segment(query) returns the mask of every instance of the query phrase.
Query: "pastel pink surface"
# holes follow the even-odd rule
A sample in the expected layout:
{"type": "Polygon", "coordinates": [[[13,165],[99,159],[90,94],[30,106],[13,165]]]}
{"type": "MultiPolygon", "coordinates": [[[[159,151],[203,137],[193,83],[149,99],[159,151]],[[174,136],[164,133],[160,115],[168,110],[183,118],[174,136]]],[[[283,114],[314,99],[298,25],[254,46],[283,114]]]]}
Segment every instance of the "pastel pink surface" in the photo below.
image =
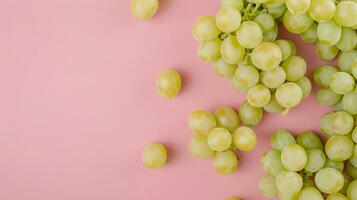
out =
{"type": "MultiPolygon", "coordinates": [[[[190,112],[196,109],[206,109],[212,111],[219,106],[227,105],[237,107],[244,101],[244,95],[233,91],[228,81],[215,75],[208,64],[204,64],[197,58],[196,51],[198,44],[193,38],[191,31],[194,20],[201,15],[213,15],[219,7],[219,0],[161,0],[158,14],[149,21],[137,21],[130,15],[130,0],[19,0],[15,1],[3,0],[0,7],[0,89],[1,93],[0,116],[0,199],[7,200],[76,200],[80,199],[93,200],[102,199],[111,200],[168,199],[172,200],[191,199],[219,200],[235,195],[247,200],[267,199],[260,195],[256,186],[259,178],[263,174],[259,161],[260,156],[269,146],[270,133],[278,129],[286,129],[296,132],[307,130],[319,131],[319,118],[329,109],[318,106],[313,96],[284,117],[276,115],[266,115],[262,123],[254,129],[258,132],[259,143],[254,151],[242,154],[238,172],[231,176],[222,176],[215,173],[209,160],[197,160],[191,157],[187,148],[187,142],[193,134],[187,126],[187,119],[190,112]],[[177,69],[183,76],[183,90],[174,100],[166,100],[157,95],[155,89],[155,77],[160,71],[169,67],[177,69]],[[142,164],[141,155],[145,145],[152,142],[160,142],[166,145],[169,151],[169,161],[166,167],[155,171],[148,170],[142,164]]],[[[308,62],[310,75],[314,67],[324,62],[318,60],[313,46],[303,44],[299,38],[283,31],[281,37],[294,39],[298,44],[299,52],[308,62]]]]}

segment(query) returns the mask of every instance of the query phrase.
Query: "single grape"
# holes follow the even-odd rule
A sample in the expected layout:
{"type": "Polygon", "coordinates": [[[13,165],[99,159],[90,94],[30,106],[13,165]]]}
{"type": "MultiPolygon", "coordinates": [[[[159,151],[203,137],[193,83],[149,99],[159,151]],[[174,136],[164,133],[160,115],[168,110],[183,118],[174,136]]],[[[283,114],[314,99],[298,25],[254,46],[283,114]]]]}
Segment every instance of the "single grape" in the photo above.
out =
{"type": "Polygon", "coordinates": [[[347,94],[343,96],[342,102],[342,106],[343,110],[355,115],[356,113],[357,115],[357,105],[356,107],[357,99],[357,89],[354,89],[352,92],[347,94]]]}
{"type": "Polygon", "coordinates": [[[213,166],[216,171],[221,174],[226,175],[233,174],[236,170],[238,166],[238,161],[236,156],[234,152],[227,150],[229,151],[215,153],[217,154],[213,157],[213,166]]]}
{"type": "Polygon", "coordinates": [[[215,151],[222,152],[226,150],[231,146],[232,142],[232,137],[229,131],[223,128],[218,127],[220,128],[215,128],[210,131],[207,137],[207,140],[209,147],[215,151]]]}
{"type": "Polygon", "coordinates": [[[219,76],[224,77],[232,77],[234,74],[237,68],[237,65],[233,64],[226,63],[221,57],[220,59],[219,59],[213,63],[213,69],[215,73],[219,76]]]}
{"type": "Polygon", "coordinates": [[[217,27],[215,18],[211,16],[204,16],[197,19],[194,24],[193,30],[193,34],[196,40],[200,41],[211,40],[217,37],[221,32],[217,27]]]}
{"type": "Polygon", "coordinates": [[[288,9],[292,14],[299,15],[305,14],[309,9],[311,4],[311,0],[285,0],[286,5],[288,9]]]}
{"type": "Polygon", "coordinates": [[[214,116],[210,113],[206,111],[202,110],[196,110],[191,113],[189,117],[189,126],[192,131],[198,134],[208,135],[209,131],[216,127],[216,120],[214,116]]]}
{"type": "Polygon", "coordinates": [[[234,31],[240,26],[241,22],[241,15],[239,11],[234,7],[230,6],[224,6],[220,9],[219,9],[216,15],[216,22],[217,26],[221,31],[226,33],[230,33],[234,31]]]}
{"type": "Polygon", "coordinates": [[[351,162],[347,162],[346,169],[347,172],[352,178],[357,179],[357,168],[353,166],[351,162]]]}
{"type": "Polygon", "coordinates": [[[239,112],[239,117],[242,123],[246,125],[251,125],[253,126],[257,124],[261,121],[263,115],[263,111],[262,108],[260,108],[252,106],[246,101],[240,105],[239,112]]]}
{"type": "Polygon", "coordinates": [[[239,11],[241,11],[244,6],[244,4],[243,0],[221,0],[222,7],[223,6],[231,6],[235,8],[239,11]]]}
{"type": "Polygon", "coordinates": [[[350,51],[354,49],[357,44],[357,34],[355,30],[350,28],[344,27],[343,26],[341,37],[338,43],[336,44],[337,48],[338,48],[343,51],[350,51]]]}
{"type": "Polygon", "coordinates": [[[258,186],[260,193],[267,197],[276,197],[278,192],[277,191],[275,180],[275,178],[274,176],[266,175],[259,179],[258,186]]]}
{"type": "Polygon", "coordinates": [[[159,3],[159,1],[157,0],[132,0],[131,3],[131,12],[134,17],[140,20],[143,20],[148,19],[154,16],[157,11],[159,3]]]}
{"type": "Polygon", "coordinates": [[[332,60],[338,55],[339,51],[339,49],[334,45],[330,46],[326,45],[323,43],[319,41],[316,44],[316,52],[321,59],[328,61],[332,60]]]}
{"type": "Polygon", "coordinates": [[[221,44],[221,40],[217,38],[214,38],[214,39],[201,42],[199,47],[198,50],[198,55],[202,62],[213,62],[217,61],[220,57],[221,55],[220,50],[221,44]]]}
{"type": "Polygon", "coordinates": [[[172,69],[168,69],[160,72],[156,79],[156,89],[159,95],[161,96],[169,99],[174,97],[180,92],[181,88],[181,80],[180,76],[178,72],[172,69]]]}
{"type": "Polygon", "coordinates": [[[324,149],[323,146],[322,142],[319,136],[313,132],[311,131],[305,131],[297,136],[296,142],[300,145],[306,150],[318,149],[322,150],[324,149]]]}
{"type": "Polygon", "coordinates": [[[282,67],[285,71],[286,75],[286,79],[289,81],[297,81],[301,79],[304,75],[306,72],[307,66],[305,60],[299,56],[292,56],[282,63],[282,67]]]}
{"type": "Polygon", "coordinates": [[[356,200],[357,198],[357,180],[355,180],[351,182],[347,188],[346,194],[349,199],[352,200],[356,200]]]}
{"type": "Polygon", "coordinates": [[[258,23],[261,27],[264,34],[265,33],[269,31],[274,28],[275,24],[275,20],[274,19],[270,14],[266,13],[262,13],[260,14],[256,17],[255,17],[254,21],[258,23]]]}
{"type": "Polygon", "coordinates": [[[299,85],[303,92],[303,99],[305,99],[310,96],[310,95],[312,91],[312,85],[310,81],[307,77],[303,76],[305,77],[303,77],[299,80],[295,82],[295,83],[299,85]]]}
{"type": "Polygon", "coordinates": [[[284,14],[287,9],[287,8],[285,4],[285,0],[268,0],[268,2],[266,2],[268,13],[275,19],[281,18],[280,17],[284,14]]]}
{"type": "Polygon", "coordinates": [[[320,22],[317,26],[317,37],[319,40],[321,42],[328,46],[335,45],[339,42],[340,39],[342,34],[342,30],[341,26],[336,23],[335,20],[332,19],[332,20],[324,22],[320,22]]]}
{"type": "Polygon", "coordinates": [[[299,195],[298,200],[324,200],[324,198],[320,191],[314,187],[307,187],[303,189],[302,189],[301,193],[299,195]]]}
{"type": "Polygon", "coordinates": [[[275,44],[271,42],[264,42],[252,50],[251,57],[252,63],[259,69],[265,71],[271,70],[279,66],[279,65],[282,60],[282,54],[280,48],[275,44]]]}
{"type": "Polygon", "coordinates": [[[344,170],[344,162],[342,161],[335,161],[328,158],[327,159],[325,163],[325,166],[323,167],[328,168],[333,168],[341,172],[344,170]]]}
{"type": "Polygon", "coordinates": [[[304,169],[308,172],[314,173],[318,171],[322,168],[324,167],[326,161],[326,157],[323,151],[319,149],[311,149],[307,151],[307,163],[304,169]]]}
{"type": "Polygon", "coordinates": [[[307,31],[300,33],[300,37],[302,38],[304,42],[308,43],[312,43],[316,42],[317,38],[317,26],[314,22],[307,31]]]}
{"type": "Polygon", "coordinates": [[[282,106],[287,108],[291,108],[296,106],[302,101],[303,97],[303,92],[301,88],[298,84],[291,82],[287,82],[282,85],[276,90],[275,95],[277,102],[282,106]]]}
{"type": "Polygon", "coordinates": [[[356,168],[357,168],[357,156],[355,155],[349,159],[349,161],[352,165],[353,166],[356,168]]]}
{"type": "Polygon", "coordinates": [[[342,52],[341,53],[338,58],[338,66],[340,70],[344,72],[351,73],[351,66],[354,60],[355,61],[357,58],[357,50],[350,50],[352,51],[342,52]]]}
{"type": "Polygon", "coordinates": [[[290,132],[283,130],[278,130],[272,134],[271,141],[272,148],[280,151],[284,149],[284,147],[290,144],[296,144],[296,141],[294,137],[290,132]]]}
{"type": "Polygon", "coordinates": [[[278,195],[280,199],[287,200],[297,199],[303,186],[303,178],[298,173],[294,172],[286,171],[281,171],[276,177],[276,184],[278,192],[278,195]]]}
{"type": "Polygon", "coordinates": [[[335,93],[329,88],[322,88],[324,89],[320,89],[317,94],[316,97],[317,102],[321,105],[327,106],[331,106],[337,104],[341,99],[342,98],[341,95],[335,93]]]}
{"type": "Polygon", "coordinates": [[[275,176],[285,169],[284,168],[281,162],[281,155],[280,151],[274,149],[270,149],[270,150],[264,153],[261,157],[261,163],[263,170],[272,176],[275,176]]]}
{"type": "Polygon", "coordinates": [[[332,117],[334,113],[335,112],[329,112],[322,116],[321,120],[320,121],[320,128],[323,132],[324,133],[328,136],[332,136],[336,135],[336,134],[333,129],[332,124],[332,117]]]}
{"type": "Polygon", "coordinates": [[[347,94],[353,91],[355,87],[355,79],[349,74],[345,72],[336,72],[331,76],[330,83],[330,89],[334,92],[338,94],[347,94]]]}
{"type": "Polygon", "coordinates": [[[352,1],[342,1],[337,4],[335,16],[336,22],[342,26],[348,27],[355,26],[357,23],[357,3],[352,1]]]}
{"type": "Polygon", "coordinates": [[[142,160],[145,166],[150,169],[156,169],[161,167],[165,165],[167,160],[167,152],[165,146],[161,144],[155,143],[151,144],[150,144],[145,147],[142,157],[142,160]]]}
{"type": "Polygon", "coordinates": [[[245,48],[240,45],[239,44],[235,36],[228,36],[228,37],[224,39],[221,45],[220,49],[220,53],[224,61],[230,64],[237,64],[244,59],[245,55],[245,48]]]}
{"type": "Polygon", "coordinates": [[[307,14],[303,14],[299,15],[291,13],[290,11],[286,11],[283,17],[283,23],[285,27],[289,32],[296,33],[302,33],[308,30],[313,23],[313,21],[307,14]]]}
{"type": "Polygon", "coordinates": [[[339,192],[342,188],[344,184],[344,178],[341,172],[333,168],[323,168],[316,173],[315,177],[315,181],[316,185],[320,191],[325,192],[323,193],[331,194],[339,192]]]}
{"type": "Polygon", "coordinates": [[[255,67],[251,66],[239,66],[235,72],[234,79],[236,87],[240,88],[240,91],[244,92],[248,90],[250,88],[256,85],[259,81],[259,73],[257,69],[255,67]]]}
{"type": "Polygon", "coordinates": [[[351,69],[351,74],[353,75],[356,80],[357,80],[357,59],[355,59],[351,64],[350,71],[351,69]]]}
{"type": "Polygon", "coordinates": [[[271,96],[270,90],[265,86],[261,84],[257,84],[259,85],[254,86],[247,91],[247,100],[249,103],[250,104],[255,107],[262,107],[268,104],[270,100],[271,96]]]}
{"type": "Polygon", "coordinates": [[[334,16],[336,11],[336,6],[334,1],[332,0],[312,0],[311,5],[308,11],[309,16],[314,20],[318,22],[325,22],[330,20],[333,19],[334,16]]]}
{"type": "Polygon", "coordinates": [[[221,127],[226,129],[231,132],[232,132],[238,127],[240,123],[238,115],[236,111],[229,107],[220,107],[215,111],[214,115],[216,119],[217,125],[217,127],[221,127]]]}
{"type": "Polygon", "coordinates": [[[316,83],[320,86],[329,87],[329,85],[331,78],[334,73],[338,72],[338,70],[336,67],[329,65],[321,65],[314,70],[313,74],[313,78],[315,82],[316,83]]]}
{"type": "Polygon", "coordinates": [[[278,45],[282,53],[282,59],[283,61],[287,60],[290,56],[292,56],[296,54],[296,47],[293,42],[288,40],[279,39],[274,41],[275,44],[278,45]]]}
{"type": "Polygon", "coordinates": [[[196,158],[205,159],[213,157],[215,153],[209,146],[207,142],[207,137],[203,135],[199,135],[199,134],[195,136],[191,138],[191,139],[189,142],[189,150],[192,156],[193,156],[196,158]]]}
{"type": "Polygon", "coordinates": [[[326,143],[325,148],[326,155],[332,160],[337,161],[344,161],[349,159],[353,154],[354,148],[354,144],[350,137],[346,136],[331,136],[326,143]]]}
{"type": "Polygon", "coordinates": [[[303,170],[307,163],[307,155],[305,150],[300,145],[296,144],[289,144],[284,147],[281,153],[281,161],[285,169],[292,171],[297,171],[303,170]]]}
{"type": "Polygon", "coordinates": [[[346,112],[342,111],[338,111],[333,114],[331,118],[332,128],[335,133],[339,135],[346,135],[350,133],[354,127],[354,119],[352,115],[346,112]]]}
{"type": "Polygon", "coordinates": [[[261,71],[260,74],[260,79],[263,84],[269,88],[277,88],[283,84],[285,82],[286,78],[286,74],[283,68],[281,67],[277,67],[277,68],[267,71],[261,71]]]}
{"type": "Polygon", "coordinates": [[[266,112],[273,113],[281,113],[283,115],[287,113],[288,111],[289,110],[285,108],[280,105],[276,100],[275,95],[272,95],[270,101],[267,105],[263,107],[266,112]]]}
{"type": "Polygon", "coordinates": [[[257,140],[255,132],[251,128],[247,127],[240,127],[236,129],[233,134],[233,142],[234,146],[243,151],[250,151],[256,146],[257,140]]]}
{"type": "Polygon", "coordinates": [[[355,143],[357,143],[357,128],[356,126],[352,132],[352,138],[355,143]]]}
{"type": "Polygon", "coordinates": [[[335,193],[337,194],[331,194],[328,196],[327,196],[326,200],[348,200],[348,198],[344,195],[340,193],[335,193]]]}
{"type": "Polygon", "coordinates": [[[266,42],[272,42],[276,40],[278,35],[278,27],[276,24],[274,27],[267,32],[263,34],[263,41],[266,42]]]}
{"type": "Polygon", "coordinates": [[[263,38],[263,32],[259,24],[253,21],[244,21],[239,27],[236,32],[236,37],[240,45],[244,47],[245,48],[254,48],[258,46],[261,42],[263,38]]]}

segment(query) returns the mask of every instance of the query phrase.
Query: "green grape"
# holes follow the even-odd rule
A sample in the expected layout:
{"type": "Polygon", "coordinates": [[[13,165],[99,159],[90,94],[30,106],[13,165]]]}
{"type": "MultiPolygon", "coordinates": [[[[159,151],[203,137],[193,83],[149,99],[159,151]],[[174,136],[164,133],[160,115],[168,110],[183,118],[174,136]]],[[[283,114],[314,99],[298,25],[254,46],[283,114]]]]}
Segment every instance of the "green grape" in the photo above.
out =
{"type": "Polygon", "coordinates": [[[155,143],[154,143],[146,146],[142,155],[142,160],[145,166],[150,169],[157,169],[165,165],[167,160],[167,152],[165,146],[161,144],[155,143]]]}
{"type": "Polygon", "coordinates": [[[280,151],[274,149],[270,149],[270,150],[264,153],[261,158],[261,163],[263,170],[272,176],[275,176],[285,169],[284,168],[281,162],[281,155],[280,151]]]}
{"type": "Polygon", "coordinates": [[[282,106],[287,108],[291,108],[296,106],[302,101],[303,97],[303,92],[301,88],[298,84],[291,82],[287,82],[282,85],[276,90],[275,95],[277,102],[282,106]]]}
{"type": "Polygon", "coordinates": [[[265,4],[268,6],[267,9],[269,14],[272,15],[273,18],[276,19],[280,18],[284,14],[287,9],[287,7],[285,5],[285,0],[284,1],[280,0],[267,0],[269,1],[265,4]],[[269,4],[269,5],[266,4],[270,3],[269,4]]]}
{"type": "MultiPolygon", "coordinates": [[[[356,126],[352,132],[352,138],[355,143],[357,143],[357,128],[356,126]]],[[[357,165],[356,164],[356,166],[357,166],[357,165]]]]}
{"type": "Polygon", "coordinates": [[[297,136],[296,140],[297,144],[301,145],[305,150],[307,150],[318,149],[323,150],[323,145],[319,136],[313,132],[311,131],[305,131],[297,136]]]}
{"type": "Polygon", "coordinates": [[[344,72],[351,73],[351,66],[354,60],[355,61],[357,58],[357,50],[350,50],[352,51],[342,52],[341,53],[338,58],[338,65],[340,70],[344,72]]]}
{"type": "Polygon", "coordinates": [[[206,111],[202,110],[196,110],[191,113],[189,117],[189,126],[192,131],[198,134],[208,135],[209,131],[216,127],[216,121],[214,116],[210,113],[206,111]]]}
{"type": "Polygon", "coordinates": [[[332,0],[312,0],[311,5],[308,11],[309,16],[314,20],[318,22],[325,22],[330,20],[333,19],[334,16],[336,11],[336,6],[334,1],[332,0]]]}
{"type": "Polygon", "coordinates": [[[240,91],[244,92],[248,90],[250,88],[256,85],[259,81],[259,73],[257,69],[255,67],[251,66],[241,66],[236,69],[234,77],[235,79],[235,84],[241,89],[240,91]]]}
{"type": "Polygon", "coordinates": [[[213,158],[213,166],[216,171],[217,172],[221,174],[226,175],[233,174],[236,170],[238,166],[238,160],[235,154],[231,151],[227,151],[223,152],[218,152],[213,158]]]}
{"type": "Polygon", "coordinates": [[[232,132],[238,127],[240,123],[238,115],[236,112],[236,111],[229,107],[220,107],[215,111],[214,115],[217,123],[217,127],[221,127],[226,129],[231,132],[232,132]]]}
{"type": "Polygon", "coordinates": [[[295,55],[296,51],[296,47],[293,43],[293,42],[287,40],[279,39],[274,41],[275,44],[278,45],[282,53],[282,60],[284,61],[288,59],[291,56],[295,55]]]}
{"type": "Polygon", "coordinates": [[[324,200],[324,198],[319,190],[314,187],[307,187],[303,189],[302,190],[299,195],[298,200],[324,200]]]}
{"type": "Polygon", "coordinates": [[[331,194],[339,192],[342,188],[344,184],[344,177],[341,172],[333,168],[323,168],[316,173],[315,178],[315,182],[318,189],[323,192],[329,194],[331,194]]]}
{"type": "Polygon", "coordinates": [[[240,127],[236,129],[233,134],[233,142],[234,146],[243,151],[250,151],[255,147],[257,142],[256,133],[251,128],[247,127],[240,127]]]}
{"type": "Polygon", "coordinates": [[[220,52],[222,57],[224,61],[230,64],[237,64],[244,59],[245,55],[245,48],[244,48],[241,46],[239,44],[235,36],[228,36],[228,37],[224,39],[220,48],[220,52]]]}
{"type": "Polygon", "coordinates": [[[352,200],[356,200],[357,198],[357,180],[355,180],[351,182],[347,188],[346,194],[349,199],[352,200]]]}
{"type": "Polygon", "coordinates": [[[244,4],[243,0],[221,0],[221,4],[224,6],[231,6],[235,8],[239,11],[241,11],[244,6],[244,4]]]}
{"type": "Polygon", "coordinates": [[[281,171],[276,177],[276,184],[279,198],[283,200],[293,200],[297,199],[303,186],[303,178],[298,173],[294,172],[286,171],[281,171]]]}
{"type": "Polygon", "coordinates": [[[276,40],[278,35],[278,27],[276,24],[274,27],[267,32],[263,34],[263,41],[266,42],[272,42],[276,40]]]}
{"type": "Polygon", "coordinates": [[[342,161],[335,161],[328,158],[327,159],[325,163],[325,166],[323,167],[328,168],[333,168],[341,172],[344,170],[344,162],[342,161]]]}
{"type": "Polygon", "coordinates": [[[351,69],[351,74],[353,75],[356,80],[357,80],[357,59],[355,59],[351,64],[350,71],[351,69]]]}
{"type": "Polygon", "coordinates": [[[280,86],[284,83],[286,79],[286,75],[284,69],[281,67],[277,67],[277,68],[267,71],[261,71],[260,74],[260,79],[263,84],[269,88],[276,88],[280,86]]]}
{"type": "Polygon", "coordinates": [[[352,92],[347,94],[343,96],[342,102],[342,106],[343,110],[348,112],[352,114],[357,114],[357,105],[356,107],[357,99],[357,89],[354,89],[352,92]]]}
{"type": "Polygon", "coordinates": [[[292,14],[297,15],[301,15],[306,13],[309,9],[311,4],[311,0],[285,0],[286,5],[288,9],[292,14]]]}
{"type": "Polygon", "coordinates": [[[263,115],[263,111],[262,108],[259,108],[252,106],[246,101],[240,105],[239,112],[239,117],[242,123],[243,123],[246,125],[251,125],[253,126],[257,124],[261,121],[263,115]]]}
{"type": "Polygon", "coordinates": [[[323,132],[324,133],[328,136],[332,136],[336,135],[336,134],[333,129],[332,126],[332,117],[334,113],[335,112],[329,112],[322,116],[321,120],[320,121],[320,128],[323,132]]]}
{"type": "Polygon", "coordinates": [[[333,105],[333,110],[336,111],[342,111],[343,110],[342,107],[342,101],[338,102],[337,104],[333,105]]]}
{"type": "Polygon", "coordinates": [[[337,68],[330,65],[322,65],[320,66],[314,70],[313,74],[313,78],[316,84],[317,84],[320,86],[329,87],[329,85],[331,78],[334,73],[338,72],[338,70],[337,68]]]}
{"type": "Polygon", "coordinates": [[[253,50],[250,56],[251,56],[252,63],[259,69],[264,71],[268,71],[273,69],[279,66],[279,65],[282,60],[282,54],[280,48],[275,44],[271,42],[263,42],[253,50]]]}
{"type": "Polygon", "coordinates": [[[234,31],[240,26],[241,22],[241,15],[239,11],[234,7],[230,6],[224,6],[220,9],[219,9],[216,15],[216,22],[217,26],[221,31],[226,33],[230,33],[234,31]]]}
{"type": "Polygon", "coordinates": [[[284,149],[285,146],[292,144],[296,144],[295,138],[294,137],[290,132],[283,130],[278,130],[272,134],[271,141],[272,148],[280,151],[284,149]]]}
{"type": "Polygon", "coordinates": [[[132,0],[131,3],[131,12],[134,17],[140,20],[143,20],[148,19],[154,16],[157,11],[159,3],[159,1],[157,0],[132,0]]]}
{"type": "Polygon", "coordinates": [[[289,81],[297,81],[301,79],[304,75],[306,72],[307,67],[306,63],[304,59],[298,56],[292,56],[282,63],[282,67],[285,71],[286,75],[286,79],[289,81]]]}
{"type": "Polygon", "coordinates": [[[204,62],[212,62],[217,61],[220,57],[221,55],[220,50],[221,44],[221,40],[217,38],[214,38],[214,39],[201,42],[199,47],[198,50],[198,54],[200,59],[204,62]]]}
{"type": "Polygon", "coordinates": [[[215,151],[222,152],[226,150],[231,146],[232,142],[232,137],[229,131],[223,128],[218,127],[220,128],[215,128],[210,131],[207,137],[207,140],[209,147],[215,151]]]}
{"type": "Polygon", "coordinates": [[[338,193],[334,194],[330,194],[329,196],[327,196],[326,200],[349,200],[347,197],[342,194],[338,193]]]}
{"type": "Polygon", "coordinates": [[[293,14],[289,11],[286,11],[283,17],[283,23],[285,27],[289,32],[296,33],[302,33],[308,30],[313,23],[313,20],[306,14],[297,15],[293,14]]]}
{"type": "Polygon", "coordinates": [[[297,51],[297,49],[296,45],[293,41],[289,40],[287,40],[291,46],[292,48],[291,56],[294,55],[296,55],[297,51]]]}
{"type": "Polygon", "coordinates": [[[357,44],[357,35],[355,30],[350,28],[343,27],[342,29],[342,33],[341,37],[339,41],[336,45],[340,50],[345,51],[349,51],[354,49],[357,44]]]}
{"type": "Polygon", "coordinates": [[[306,152],[307,154],[307,163],[304,169],[308,172],[314,173],[318,171],[322,168],[324,167],[326,161],[326,157],[323,151],[319,149],[311,149],[306,152]]]}
{"type": "Polygon", "coordinates": [[[324,43],[324,44],[329,46],[337,44],[341,37],[342,33],[342,29],[332,18],[332,20],[324,22],[320,22],[317,26],[317,38],[318,38],[320,42],[324,43]]]}
{"type": "Polygon", "coordinates": [[[220,34],[220,30],[218,28],[216,24],[215,18],[211,16],[204,16],[199,18],[195,21],[195,23],[193,29],[193,34],[196,40],[201,41],[210,40],[215,38],[220,34]]]}
{"type": "Polygon", "coordinates": [[[335,133],[341,135],[346,135],[350,133],[354,127],[354,119],[351,114],[348,113],[343,111],[337,111],[339,112],[335,112],[331,117],[332,128],[335,133]]]}
{"type": "Polygon", "coordinates": [[[344,161],[349,159],[353,154],[354,148],[354,144],[352,140],[347,136],[331,136],[326,143],[325,148],[326,155],[332,160],[337,161],[344,161]]]}
{"type": "Polygon", "coordinates": [[[261,42],[263,38],[263,32],[259,24],[253,21],[244,21],[237,30],[236,33],[236,37],[240,45],[244,47],[245,48],[254,48],[258,46],[261,42]]]}
{"type": "Polygon", "coordinates": [[[287,113],[288,109],[287,109],[283,107],[279,104],[278,103],[276,100],[275,95],[272,95],[270,101],[267,105],[263,107],[266,112],[273,113],[281,113],[283,115],[287,113]]]}
{"type": "Polygon", "coordinates": [[[357,3],[352,1],[342,1],[337,4],[335,16],[336,22],[342,26],[348,27],[355,26],[357,23],[357,3]]]}
{"type": "Polygon", "coordinates": [[[341,188],[340,193],[345,194],[346,194],[346,191],[348,186],[353,180],[353,179],[348,173],[344,171],[343,173],[342,171],[344,178],[344,185],[342,189],[341,188]]]}
{"type": "Polygon", "coordinates": [[[325,44],[319,41],[316,44],[316,52],[321,59],[328,61],[332,60],[338,55],[339,51],[339,50],[336,46],[332,45],[332,46],[325,45],[325,44]]]}
{"type": "Polygon", "coordinates": [[[321,105],[327,106],[331,106],[337,104],[341,99],[341,95],[335,93],[329,88],[323,88],[318,91],[316,97],[317,102],[321,105]]]}
{"type": "Polygon", "coordinates": [[[351,162],[347,162],[346,169],[347,173],[352,177],[355,179],[357,179],[357,168],[353,166],[351,162]]]}
{"type": "Polygon", "coordinates": [[[219,76],[224,77],[232,77],[234,74],[237,68],[237,65],[233,64],[226,63],[221,57],[220,59],[219,59],[213,63],[213,69],[215,73],[219,76]]]}
{"type": "Polygon", "coordinates": [[[196,158],[205,159],[213,157],[215,153],[209,146],[207,142],[207,137],[202,135],[195,135],[189,142],[189,150],[192,156],[193,156],[196,158]]]}
{"type": "Polygon", "coordinates": [[[261,177],[258,183],[258,186],[260,193],[267,197],[276,197],[278,192],[277,191],[275,180],[275,177],[273,176],[268,175],[261,177]]]}
{"type": "Polygon", "coordinates": [[[180,76],[178,72],[172,69],[168,69],[160,72],[156,79],[156,89],[159,95],[168,99],[175,97],[180,91],[181,89],[181,80],[180,76]]]}
{"type": "Polygon", "coordinates": [[[256,17],[255,17],[254,21],[258,23],[260,25],[263,32],[264,33],[268,32],[275,27],[275,21],[274,19],[270,14],[266,13],[262,13],[260,14],[256,17]]]}
{"type": "Polygon", "coordinates": [[[258,107],[262,107],[268,104],[270,100],[271,96],[270,90],[265,86],[261,84],[257,84],[259,85],[254,86],[247,91],[247,101],[253,106],[258,107]]]}
{"type": "Polygon", "coordinates": [[[303,99],[305,99],[310,96],[310,95],[312,91],[312,86],[310,80],[308,78],[304,76],[305,77],[303,77],[299,80],[296,82],[295,83],[299,85],[301,88],[303,92],[303,99]]]}
{"type": "MultiPolygon", "coordinates": [[[[356,168],[357,168],[357,156],[355,155],[349,159],[349,161],[352,165],[353,166],[356,168]]],[[[356,151],[356,148],[355,149],[356,151]]]]}
{"type": "Polygon", "coordinates": [[[334,92],[338,94],[347,94],[351,92],[355,87],[355,81],[353,77],[349,74],[345,72],[336,72],[331,76],[330,83],[330,89],[334,92]]]}
{"type": "Polygon", "coordinates": [[[289,144],[284,147],[281,153],[281,161],[285,169],[292,171],[297,171],[303,170],[307,163],[307,154],[305,150],[300,145],[296,144],[289,144]]]}
{"type": "Polygon", "coordinates": [[[314,22],[307,31],[300,33],[300,37],[302,38],[304,42],[308,43],[312,43],[316,42],[317,38],[317,26],[314,22]]]}

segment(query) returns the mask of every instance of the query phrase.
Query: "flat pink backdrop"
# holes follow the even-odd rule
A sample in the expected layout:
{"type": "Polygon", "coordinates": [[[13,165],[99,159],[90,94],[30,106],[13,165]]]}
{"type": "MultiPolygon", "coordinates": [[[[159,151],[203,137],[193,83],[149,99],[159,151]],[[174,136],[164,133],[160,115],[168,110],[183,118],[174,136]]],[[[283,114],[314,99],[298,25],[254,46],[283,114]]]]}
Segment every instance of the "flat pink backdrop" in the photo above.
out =
{"type": "MultiPolygon", "coordinates": [[[[187,118],[190,112],[196,109],[206,109],[212,111],[219,106],[227,105],[237,108],[244,99],[244,95],[233,91],[228,81],[215,75],[208,64],[204,64],[197,58],[196,51],[198,44],[192,37],[191,30],[194,20],[201,15],[213,15],[219,7],[219,0],[161,0],[158,14],[149,21],[136,21],[129,12],[130,0],[0,0],[0,134],[0,200],[99,200],[135,200],[148,199],[177,200],[188,199],[222,200],[235,194],[246,200],[266,200],[259,193],[256,186],[259,178],[263,174],[259,162],[260,155],[270,146],[269,139],[272,132],[278,129],[288,129],[296,133],[305,130],[319,130],[319,117],[329,109],[318,106],[313,96],[284,117],[276,115],[266,115],[261,124],[255,128],[258,134],[259,143],[254,151],[242,154],[238,171],[233,176],[222,176],[215,173],[209,160],[197,160],[191,157],[187,148],[188,141],[193,134],[187,126],[187,118]],[[165,100],[157,95],[154,87],[155,77],[160,71],[169,67],[177,69],[183,76],[183,90],[174,100],[165,100]],[[156,171],[147,170],[140,161],[144,146],[152,142],[161,142],[168,146],[169,161],[166,167],[156,171]]],[[[322,63],[318,60],[313,45],[304,45],[298,37],[284,32],[281,37],[296,40],[299,52],[308,62],[310,75],[313,68],[322,63]]]]}

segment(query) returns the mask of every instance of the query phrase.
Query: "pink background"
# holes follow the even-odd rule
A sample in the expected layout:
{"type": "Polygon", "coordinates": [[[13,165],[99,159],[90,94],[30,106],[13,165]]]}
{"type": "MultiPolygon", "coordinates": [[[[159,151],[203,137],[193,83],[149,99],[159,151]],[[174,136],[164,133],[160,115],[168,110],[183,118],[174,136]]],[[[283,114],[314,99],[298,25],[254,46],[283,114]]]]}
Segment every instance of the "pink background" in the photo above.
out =
{"type": "MultiPolygon", "coordinates": [[[[222,176],[215,173],[209,160],[196,160],[189,155],[187,144],[192,134],[187,125],[187,117],[193,109],[206,109],[212,111],[219,106],[226,105],[237,107],[244,99],[244,95],[233,91],[227,80],[216,76],[207,64],[202,63],[196,56],[197,43],[191,35],[192,24],[197,17],[204,15],[213,15],[219,6],[219,0],[162,0],[157,15],[150,21],[135,21],[129,12],[130,0],[0,0],[0,114],[0,200],[96,200],[101,199],[112,200],[168,199],[172,200],[193,199],[217,200],[236,195],[248,200],[266,199],[259,194],[256,186],[258,178],[263,174],[259,162],[259,157],[269,146],[269,137],[274,130],[282,128],[297,132],[309,129],[319,130],[319,117],[328,110],[317,105],[312,96],[287,116],[266,115],[262,123],[254,129],[258,132],[259,144],[253,152],[242,154],[239,170],[233,176],[222,176]],[[157,96],[154,86],[155,78],[159,71],[169,67],[177,69],[183,75],[183,91],[174,99],[169,101],[157,96]],[[152,142],[162,142],[169,148],[169,161],[166,167],[156,171],[146,170],[140,160],[144,146],[152,142]]],[[[314,67],[322,62],[317,59],[313,46],[303,45],[298,37],[283,33],[282,38],[291,38],[298,42],[299,52],[308,61],[310,73],[314,67]]]]}

